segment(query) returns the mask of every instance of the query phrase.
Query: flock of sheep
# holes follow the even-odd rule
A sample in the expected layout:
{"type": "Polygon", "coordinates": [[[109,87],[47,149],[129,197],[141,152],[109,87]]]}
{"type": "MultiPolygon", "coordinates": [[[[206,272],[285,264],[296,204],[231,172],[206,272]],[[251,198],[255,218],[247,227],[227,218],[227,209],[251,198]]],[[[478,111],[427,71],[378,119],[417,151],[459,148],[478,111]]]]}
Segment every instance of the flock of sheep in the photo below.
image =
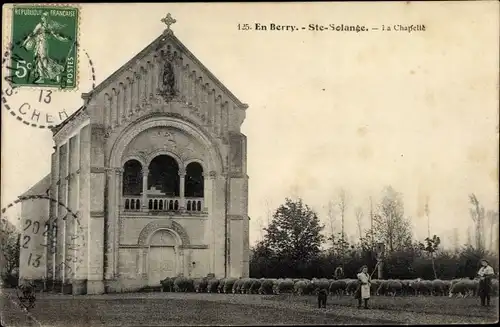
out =
{"type": "MultiPolygon", "coordinates": [[[[180,276],[175,278],[167,278],[161,282],[163,291],[211,293],[256,294],[273,294],[290,293],[298,295],[317,294],[318,289],[326,289],[331,296],[353,295],[358,286],[358,281],[354,279],[342,279],[338,280],[330,279],[283,279],[225,278],[221,279],[204,277],[192,279],[180,276]]],[[[423,280],[419,279],[409,280],[399,280],[395,279],[383,280],[373,279],[371,285],[371,295],[400,296],[450,296],[465,297],[478,295],[479,281],[465,278],[451,280],[423,280]]],[[[492,295],[498,295],[498,279],[492,279],[492,295]]]]}

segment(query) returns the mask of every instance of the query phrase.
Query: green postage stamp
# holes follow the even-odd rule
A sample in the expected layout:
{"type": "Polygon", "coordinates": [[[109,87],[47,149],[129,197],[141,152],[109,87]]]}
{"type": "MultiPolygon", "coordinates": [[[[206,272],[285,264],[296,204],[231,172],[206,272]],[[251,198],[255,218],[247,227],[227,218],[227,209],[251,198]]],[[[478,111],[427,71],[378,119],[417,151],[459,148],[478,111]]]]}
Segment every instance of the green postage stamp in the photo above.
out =
{"type": "Polygon", "coordinates": [[[78,56],[78,44],[79,8],[72,6],[50,5],[15,5],[12,14],[12,36],[10,54],[10,68],[11,72],[10,81],[13,86],[47,87],[71,90],[77,88],[78,56]]]}

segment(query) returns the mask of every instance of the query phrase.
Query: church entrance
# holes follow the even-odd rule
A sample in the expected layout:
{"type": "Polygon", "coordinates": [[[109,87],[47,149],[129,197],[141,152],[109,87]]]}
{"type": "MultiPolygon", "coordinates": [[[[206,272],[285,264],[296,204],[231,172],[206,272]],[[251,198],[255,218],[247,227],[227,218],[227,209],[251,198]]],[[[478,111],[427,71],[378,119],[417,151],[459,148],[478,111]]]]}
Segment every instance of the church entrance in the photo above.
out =
{"type": "Polygon", "coordinates": [[[155,286],[160,285],[160,281],[168,277],[175,277],[179,268],[178,260],[179,254],[176,248],[177,242],[175,235],[169,229],[162,229],[153,234],[150,240],[150,246],[148,256],[148,284],[151,286],[155,286]]]}
{"type": "Polygon", "coordinates": [[[148,280],[150,286],[155,286],[160,285],[160,281],[168,277],[175,277],[176,273],[175,247],[171,246],[151,246],[149,254],[148,280]]]}

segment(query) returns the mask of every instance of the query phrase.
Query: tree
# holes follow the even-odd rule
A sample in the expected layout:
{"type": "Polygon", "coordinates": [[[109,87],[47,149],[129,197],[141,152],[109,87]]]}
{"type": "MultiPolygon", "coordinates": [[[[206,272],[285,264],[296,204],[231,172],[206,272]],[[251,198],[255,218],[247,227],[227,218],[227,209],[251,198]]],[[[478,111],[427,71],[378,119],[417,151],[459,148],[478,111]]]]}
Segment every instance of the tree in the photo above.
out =
{"type": "Polygon", "coordinates": [[[362,224],[363,212],[362,208],[358,206],[355,210],[355,214],[357,223],[359,238],[360,240],[362,237],[362,224]]]}
{"type": "Polygon", "coordinates": [[[471,218],[475,224],[475,228],[476,232],[475,236],[476,246],[477,249],[484,249],[483,232],[483,228],[482,228],[484,220],[485,212],[484,207],[480,205],[480,204],[476,196],[472,192],[469,196],[470,203],[474,207],[470,211],[471,218]]]}
{"type": "Polygon", "coordinates": [[[435,235],[434,234],[432,238],[428,237],[426,238],[424,243],[419,243],[419,248],[423,251],[427,252],[430,256],[431,257],[432,267],[434,274],[434,278],[437,279],[437,274],[435,266],[434,255],[437,251],[441,242],[439,237],[435,235]]]}
{"type": "Polygon", "coordinates": [[[384,242],[390,253],[391,252],[403,249],[411,244],[412,236],[411,226],[408,219],[404,218],[404,205],[402,195],[389,186],[384,189],[383,196],[378,208],[379,213],[374,216],[374,236],[378,242],[384,242]]]}
{"type": "Polygon", "coordinates": [[[467,229],[467,243],[465,243],[469,246],[472,246],[472,237],[471,226],[468,226],[467,229]]]}
{"type": "Polygon", "coordinates": [[[263,237],[264,229],[263,221],[262,217],[259,216],[258,220],[257,218],[257,223],[259,227],[259,242],[262,241],[264,236],[263,237]]]}
{"type": "Polygon", "coordinates": [[[489,233],[490,231],[489,240],[489,250],[492,251],[498,250],[494,248],[494,236],[495,226],[497,226],[499,217],[499,214],[493,210],[488,210],[487,214],[486,215],[489,225],[489,233]]]}
{"type": "Polygon", "coordinates": [[[320,234],[324,227],[320,222],[316,213],[308,206],[304,204],[300,198],[295,201],[287,198],[285,204],[280,205],[274,214],[269,226],[265,229],[266,235],[264,240],[269,249],[281,258],[287,258],[294,262],[299,260],[306,261],[311,259],[318,255],[320,251],[320,246],[324,239],[324,236],[320,234]]]}
{"type": "Polygon", "coordinates": [[[338,200],[338,205],[341,217],[341,235],[344,240],[345,240],[345,212],[347,208],[347,196],[345,190],[341,188],[339,191],[338,200]]]}
{"type": "Polygon", "coordinates": [[[0,229],[0,241],[1,251],[0,256],[1,258],[0,263],[2,279],[17,279],[17,276],[15,276],[19,269],[20,241],[20,234],[15,227],[6,219],[2,219],[0,229]]]}
{"type": "Polygon", "coordinates": [[[459,239],[458,228],[454,228],[453,231],[453,248],[456,250],[460,249],[459,248],[459,239]]]}
{"type": "Polygon", "coordinates": [[[328,203],[328,210],[327,215],[329,223],[330,231],[330,235],[328,236],[328,240],[332,241],[332,246],[335,246],[335,231],[334,233],[335,227],[335,223],[336,219],[335,212],[335,206],[334,202],[330,200],[328,203]]]}

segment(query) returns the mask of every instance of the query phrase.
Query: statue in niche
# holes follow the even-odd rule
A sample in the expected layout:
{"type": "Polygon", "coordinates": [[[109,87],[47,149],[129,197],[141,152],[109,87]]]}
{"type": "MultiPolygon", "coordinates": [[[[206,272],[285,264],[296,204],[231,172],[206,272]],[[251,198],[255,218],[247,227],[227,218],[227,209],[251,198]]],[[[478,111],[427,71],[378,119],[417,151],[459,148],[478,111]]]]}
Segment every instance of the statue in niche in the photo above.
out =
{"type": "Polygon", "coordinates": [[[170,50],[170,46],[168,46],[166,52],[161,51],[160,55],[164,62],[161,74],[160,83],[160,87],[157,93],[162,96],[167,102],[171,101],[176,95],[175,84],[175,75],[173,63],[175,56],[170,50]]]}

